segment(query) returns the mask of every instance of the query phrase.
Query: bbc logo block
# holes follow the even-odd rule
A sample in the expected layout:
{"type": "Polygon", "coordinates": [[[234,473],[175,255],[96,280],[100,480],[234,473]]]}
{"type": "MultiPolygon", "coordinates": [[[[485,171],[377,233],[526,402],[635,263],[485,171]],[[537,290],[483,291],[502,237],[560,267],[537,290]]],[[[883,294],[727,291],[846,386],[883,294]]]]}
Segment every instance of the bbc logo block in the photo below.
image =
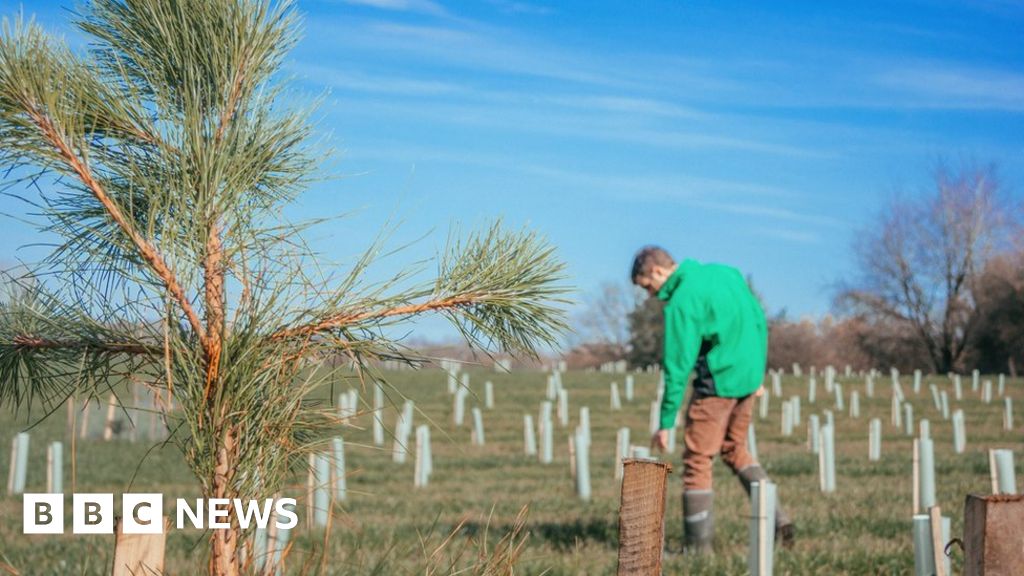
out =
{"type": "MultiPolygon", "coordinates": [[[[71,525],[73,534],[113,534],[115,523],[114,495],[110,493],[77,493],[72,495],[71,525]]],[[[23,534],[63,534],[65,530],[64,494],[27,494],[23,494],[23,534]]],[[[126,534],[158,534],[163,531],[163,495],[156,493],[127,493],[122,495],[121,508],[123,519],[122,531],[126,534]]]]}

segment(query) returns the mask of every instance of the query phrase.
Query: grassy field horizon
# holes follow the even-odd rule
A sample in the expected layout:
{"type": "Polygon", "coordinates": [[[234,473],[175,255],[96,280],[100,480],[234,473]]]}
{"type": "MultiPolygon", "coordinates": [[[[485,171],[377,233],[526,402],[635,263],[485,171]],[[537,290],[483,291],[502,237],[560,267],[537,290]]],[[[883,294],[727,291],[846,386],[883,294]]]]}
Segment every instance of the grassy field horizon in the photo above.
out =
{"type": "MultiPolygon", "coordinates": [[[[616,430],[629,426],[633,445],[647,445],[650,402],[656,398],[657,374],[637,373],[634,401],[626,402],[622,374],[568,371],[562,378],[569,395],[570,423],[563,428],[555,418],[554,461],[546,465],[523,453],[523,414],[536,416],[546,388],[546,372],[499,373],[472,368],[465,426],[455,427],[445,372],[433,370],[386,372],[393,389],[416,402],[415,424],[431,424],[434,471],[427,487],[413,488],[413,454],[402,465],[392,461],[390,436],[383,447],[374,446],[367,412],[355,417],[345,432],[348,498],[335,506],[329,534],[305,528],[306,473],[299,470],[281,495],[298,498],[300,520],[286,564],[286,574],[381,574],[446,573],[475,564],[515,527],[518,514],[527,509],[516,573],[560,575],[615,574],[618,537],[619,484],[614,478],[616,430]],[[579,407],[589,407],[592,443],[590,457],[593,497],[589,503],[577,499],[569,467],[568,437],[579,421],[579,407]],[[470,440],[470,407],[481,407],[487,445],[474,447],[470,440]],[[621,412],[609,409],[609,383],[618,382],[623,401],[621,412]],[[495,408],[484,407],[484,381],[494,383],[495,408]]],[[[768,418],[753,415],[760,461],[778,487],[781,502],[797,523],[796,546],[776,553],[775,574],[908,574],[914,572],[911,533],[911,437],[890,424],[891,386],[888,374],[875,378],[875,397],[866,397],[864,377],[836,378],[844,387],[846,410],[838,411],[819,374],[816,404],[807,402],[807,377],[783,377],[783,399],[771,397],[768,418]],[[837,491],[823,494],[818,487],[817,457],[806,448],[808,415],[833,410],[836,424],[837,491]],[[781,435],[780,400],[801,395],[801,420],[790,437],[781,435]],[[882,459],[868,462],[868,421],[882,419],[882,459]],[[860,392],[860,418],[849,416],[849,393],[860,392]]],[[[952,382],[945,376],[925,376],[919,393],[914,395],[910,376],[902,377],[902,388],[914,409],[916,437],[920,417],[929,419],[935,446],[938,504],[952,520],[952,536],[962,533],[963,502],[968,493],[990,494],[988,448],[1014,448],[1020,474],[1020,448],[1018,432],[1002,430],[1003,401],[997,393],[989,405],[971,390],[970,375],[963,378],[964,400],[955,402],[952,382]],[[966,418],[967,446],[963,455],[954,453],[952,425],[935,407],[928,386],[933,383],[949,393],[950,411],[961,408],[966,418]]],[[[165,515],[173,517],[173,499],[199,497],[198,485],[175,448],[146,442],[77,440],[74,484],[63,409],[32,427],[27,492],[45,492],[45,446],[52,441],[65,441],[65,492],[114,492],[157,492],[165,494],[165,515]]],[[[666,573],[746,574],[749,503],[739,483],[719,461],[715,466],[715,555],[698,559],[677,554],[681,543],[680,446],[675,453],[661,456],[675,466],[668,493],[666,573]]],[[[21,533],[21,498],[5,494],[0,499],[0,559],[12,574],[108,574],[113,552],[113,536],[25,535],[21,533]]],[[[170,530],[167,542],[167,575],[203,572],[209,543],[202,530],[170,530]]],[[[0,411],[0,446],[9,447],[12,436],[33,424],[37,416],[0,411]]],[[[1006,396],[1020,398],[1022,379],[1006,379],[1006,396]]],[[[382,413],[389,432],[394,427],[397,409],[389,405],[382,413]]],[[[6,449],[0,460],[0,477],[7,478],[10,464],[6,449]]],[[[332,391],[325,387],[313,399],[328,403],[332,391]]],[[[370,390],[360,390],[361,405],[372,399],[370,390]]],[[[349,383],[337,382],[332,394],[347,390],[349,383]]],[[[954,572],[963,558],[954,554],[954,572]]]]}

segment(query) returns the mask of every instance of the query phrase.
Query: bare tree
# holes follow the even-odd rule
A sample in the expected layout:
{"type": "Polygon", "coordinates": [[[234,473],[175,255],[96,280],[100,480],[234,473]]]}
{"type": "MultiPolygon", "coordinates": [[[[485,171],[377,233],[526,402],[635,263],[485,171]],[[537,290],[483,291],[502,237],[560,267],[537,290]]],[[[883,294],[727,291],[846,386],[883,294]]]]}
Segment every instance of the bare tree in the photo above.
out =
{"type": "Polygon", "coordinates": [[[628,352],[630,340],[629,317],[632,311],[639,305],[640,295],[631,285],[609,282],[601,284],[596,294],[587,298],[582,309],[575,317],[575,334],[570,357],[575,359],[574,363],[591,365],[624,359],[628,352]]]}
{"type": "Polygon", "coordinates": [[[906,332],[925,349],[935,372],[943,373],[957,368],[977,326],[979,317],[975,294],[978,276],[987,261],[1006,240],[1013,223],[1012,213],[1004,204],[994,166],[965,165],[955,170],[941,163],[936,169],[932,188],[915,197],[892,200],[858,236],[854,245],[858,266],[857,277],[841,286],[837,299],[840,308],[847,308],[878,326],[891,325],[906,332]]]}

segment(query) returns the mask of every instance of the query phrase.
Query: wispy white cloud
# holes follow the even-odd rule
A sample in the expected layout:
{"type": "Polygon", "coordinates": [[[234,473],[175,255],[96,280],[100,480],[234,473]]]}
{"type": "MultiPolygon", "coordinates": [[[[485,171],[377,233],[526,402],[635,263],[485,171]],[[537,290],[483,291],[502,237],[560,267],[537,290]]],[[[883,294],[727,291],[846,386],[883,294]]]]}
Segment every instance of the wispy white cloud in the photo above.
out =
{"type": "Polygon", "coordinates": [[[916,65],[895,67],[878,75],[875,80],[880,86],[910,97],[908,104],[930,108],[976,109],[988,109],[1014,111],[1024,110],[1024,74],[1002,70],[962,66],[940,63],[927,63],[916,65]]]}
{"type": "MultiPolygon", "coordinates": [[[[762,223],[776,222],[805,224],[810,228],[846,228],[846,223],[836,217],[792,208],[781,207],[780,203],[799,203],[805,195],[789,189],[741,180],[732,180],[685,173],[639,174],[608,173],[549,166],[541,163],[484,153],[412,146],[377,148],[364,146],[353,152],[352,160],[357,162],[372,161],[422,166],[437,163],[476,166],[508,173],[541,177],[561,190],[589,198],[599,195],[613,201],[669,203],[682,205],[705,211],[755,218],[762,223]]],[[[806,242],[818,241],[818,236],[813,231],[763,226],[752,229],[766,235],[773,235],[787,240],[806,242]]]]}
{"type": "Polygon", "coordinates": [[[733,202],[733,203],[695,199],[690,204],[712,210],[770,219],[804,223],[809,224],[847,227],[847,224],[842,220],[832,216],[803,212],[781,207],[777,205],[769,205],[733,202]]]}
{"type": "Polygon", "coordinates": [[[405,12],[412,12],[436,15],[441,16],[448,14],[447,10],[441,5],[430,0],[339,0],[346,4],[370,7],[383,10],[405,12]]]}
{"type": "Polygon", "coordinates": [[[539,39],[473,21],[462,20],[449,25],[408,24],[388,21],[356,21],[320,20],[310,24],[311,35],[320,39],[322,50],[353,48],[377,54],[397,54],[406,60],[407,65],[425,64],[453,70],[484,71],[528,78],[550,79],[599,86],[634,85],[618,77],[606,67],[583,54],[567,50],[539,39]]]}
{"type": "Polygon", "coordinates": [[[290,70],[309,82],[335,89],[372,93],[382,93],[415,97],[431,95],[466,93],[468,89],[463,85],[448,81],[368,74],[363,72],[309,63],[298,63],[289,66],[290,70]]]}

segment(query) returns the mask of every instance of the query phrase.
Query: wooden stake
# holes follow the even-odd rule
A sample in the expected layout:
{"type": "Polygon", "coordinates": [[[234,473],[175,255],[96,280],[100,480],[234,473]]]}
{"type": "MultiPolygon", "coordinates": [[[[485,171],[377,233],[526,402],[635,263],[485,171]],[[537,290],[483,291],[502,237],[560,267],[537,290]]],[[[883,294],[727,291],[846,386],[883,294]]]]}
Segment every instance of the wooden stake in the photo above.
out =
{"type": "Polygon", "coordinates": [[[946,576],[945,570],[944,545],[942,535],[942,523],[941,510],[939,506],[933,506],[929,510],[932,543],[935,572],[935,576],[946,576]]]}
{"type": "Polygon", "coordinates": [[[117,518],[115,532],[116,536],[114,557],[113,576],[161,576],[164,571],[164,557],[166,533],[168,529],[168,518],[163,517],[164,530],[158,534],[126,534],[122,533],[123,523],[121,518],[117,518]]]}

